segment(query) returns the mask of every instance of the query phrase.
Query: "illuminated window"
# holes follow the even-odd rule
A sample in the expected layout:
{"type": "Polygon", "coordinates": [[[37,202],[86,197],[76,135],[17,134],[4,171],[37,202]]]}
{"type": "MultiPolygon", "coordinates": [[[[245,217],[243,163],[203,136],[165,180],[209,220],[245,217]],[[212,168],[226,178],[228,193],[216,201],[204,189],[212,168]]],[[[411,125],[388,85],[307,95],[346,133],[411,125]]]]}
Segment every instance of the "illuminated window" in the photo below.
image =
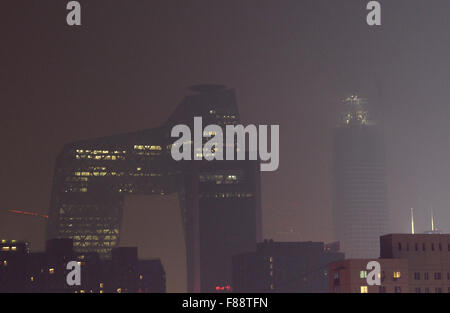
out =
{"type": "Polygon", "coordinates": [[[401,278],[401,272],[397,272],[399,271],[393,273],[393,277],[394,279],[398,279],[401,278]]]}
{"type": "Polygon", "coordinates": [[[360,289],[360,293],[368,293],[368,287],[366,286],[361,286],[360,289]]]}
{"type": "Polygon", "coordinates": [[[50,268],[49,271],[50,274],[54,274],[55,270],[54,268],[50,268]]]}
{"type": "Polygon", "coordinates": [[[121,288],[117,288],[116,292],[117,290],[117,293],[121,293],[122,291],[122,289],[121,288]]]}
{"type": "Polygon", "coordinates": [[[2,251],[9,251],[10,249],[10,247],[2,247],[2,251]]]}
{"type": "Polygon", "coordinates": [[[34,277],[32,275],[30,278],[31,283],[32,282],[34,282],[34,277]]]}
{"type": "Polygon", "coordinates": [[[367,271],[363,270],[364,271],[360,271],[360,278],[367,278],[367,271]]]}
{"type": "Polygon", "coordinates": [[[142,273],[139,277],[140,280],[143,280],[143,276],[142,273]]]}

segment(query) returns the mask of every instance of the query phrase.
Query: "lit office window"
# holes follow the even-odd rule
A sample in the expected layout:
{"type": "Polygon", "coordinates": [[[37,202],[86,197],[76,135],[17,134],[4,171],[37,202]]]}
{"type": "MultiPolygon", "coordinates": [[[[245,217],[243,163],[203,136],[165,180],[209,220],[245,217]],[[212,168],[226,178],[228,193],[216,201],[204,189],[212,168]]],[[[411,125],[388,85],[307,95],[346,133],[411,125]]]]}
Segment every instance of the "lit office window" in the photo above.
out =
{"type": "Polygon", "coordinates": [[[361,286],[360,288],[360,292],[363,293],[368,293],[368,287],[366,286],[361,286]]]}
{"type": "Polygon", "coordinates": [[[363,270],[364,271],[360,271],[360,278],[367,278],[367,271],[363,270]]]}

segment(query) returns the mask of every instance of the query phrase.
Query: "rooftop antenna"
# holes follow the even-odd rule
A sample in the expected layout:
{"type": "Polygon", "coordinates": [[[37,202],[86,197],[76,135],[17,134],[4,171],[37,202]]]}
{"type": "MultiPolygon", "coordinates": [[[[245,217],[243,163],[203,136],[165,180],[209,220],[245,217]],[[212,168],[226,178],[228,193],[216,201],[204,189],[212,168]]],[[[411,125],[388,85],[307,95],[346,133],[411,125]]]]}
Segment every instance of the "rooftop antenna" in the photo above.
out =
{"type": "Polygon", "coordinates": [[[441,232],[436,225],[435,221],[435,217],[433,207],[431,207],[431,230],[426,232],[426,234],[441,234],[441,232]]]}
{"type": "Polygon", "coordinates": [[[431,229],[434,233],[435,230],[434,217],[434,215],[433,208],[431,208],[431,229]]]}
{"type": "Polygon", "coordinates": [[[414,215],[413,210],[415,209],[411,208],[411,233],[413,234],[415,233],[414,226],[414,215]]]}

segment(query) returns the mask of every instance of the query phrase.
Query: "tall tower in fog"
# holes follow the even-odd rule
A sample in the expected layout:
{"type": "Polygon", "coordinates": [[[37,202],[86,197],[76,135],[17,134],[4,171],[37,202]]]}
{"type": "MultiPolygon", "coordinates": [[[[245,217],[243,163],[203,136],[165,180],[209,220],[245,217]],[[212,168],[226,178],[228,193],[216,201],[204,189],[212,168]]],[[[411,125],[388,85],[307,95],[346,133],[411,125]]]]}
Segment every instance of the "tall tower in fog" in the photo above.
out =
{"type": "Polygon", "coordinates": [[[333,215],[335,235],[335,239],[340,241],[347,258],[367,258],[379,256],[379,237],[387,232],[388,219],[386,197],[386,174],[385,151],[382,131],[371,118],[366,99],[361,98],[353,94],[344,100],[344,110],[341,114],[338,127],[334,130],[333,169],[333,215]]]}

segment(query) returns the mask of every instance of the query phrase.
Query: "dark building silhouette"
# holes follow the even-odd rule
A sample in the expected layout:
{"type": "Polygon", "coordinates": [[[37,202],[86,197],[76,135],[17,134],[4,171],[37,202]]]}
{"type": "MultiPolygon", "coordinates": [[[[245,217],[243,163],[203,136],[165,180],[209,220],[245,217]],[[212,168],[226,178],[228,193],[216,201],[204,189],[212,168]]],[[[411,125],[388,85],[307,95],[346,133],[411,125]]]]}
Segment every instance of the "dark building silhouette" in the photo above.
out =
{"type": "Polygon", "coordinates": [[[368,111],[366,101],[358,96],[350,96],[344,101],[345,109],[341,117],[340,124],[334,131],[333,182],[334,195],[333,204],[333,212],[335,239],[340,241],[347,258],[362,258],[377,257],[379,249],[379,237],[387,232],[388,224],[388,217],[386,199],[386,177],[385,150],[382,130],[372,121],[368,111]]]}
{"type": "Polygon", "coordinates": [[[166,292],[165,279],[165,272],[160,260],[138,260],[138,249],[135,247],[121,247],[112,249],[112,256],[111,260],[102,262],[105,266],[104,272],[109,274],[104,276],[102,283],[105,292],[114,293],[112,292],[123,293],[161,293],[166,292]]]}
{"type": "Polygon", "coordinates": [[[257,245],[257,252],[244,253],[233,257],[233,280],[232,291],[237,292],[249,293],[272,292],[303,293],[317,293],[328,292],[328,264],[335,261],[344,259],[344,254],[324,245],[324,243],[318,242],[280,242],[266,241],[257,245]]]}
{"type": "Polygon", "coordinates": [[[26,272],[24,270],[26,267],[26,257],[29,253],[28,245],[24,242],[18,242],[14,240],[9,241],[3,239],[0,243],[0,292],[19,292],[25,289],[27,282],[26,272]]]}
{"type": "Polygon", "coordinates": [[[186,124],[193,130],[194,116],[203,117],[203,126],[213,124],[221,126],[239,124],[239,117],[234,90],[216,85],[202,85],[190,88],[195,93],[184,98],[165,124],[156,128],[90,140],[78,141],[65,145],[56,162],[47,236],[51,238],[72,238],[75,251],[82,253],[96,252],[103,258],[110,256],[112,249],[118,246],[120,238],[120,227],[125,196],[157,194],[161,195],[178,194],[186,242],[188,290],[192,292],[205,291],[215,291],[215,285],[231,285],[231,255],[254,250],[258,238],[261,238],[260,183],[259,163],[255,161],[174,161],[170,153],[172,144],[177,138],[169,137],[173,125],[186,124]]]}
{"type": "Polygon", "coordinates": [[[165,272],[160,260],[137,260],[137,247],[123,247],[113,249],[112,259],[102,260],[97,253],[74,253],[72,239],[53,239],[46,242],[46,252],[34,253],[29,253],[26,243],[4,240],[0,246],[0,292],[64,293],[124,293],[128,292],[141,293],[166,293],[165,272]],[[67,269],[67,262],[76,261],[80,265],[81,277],[81,286],[69,286],[66,281],[67,274],[71,271],[67,269]]]}

